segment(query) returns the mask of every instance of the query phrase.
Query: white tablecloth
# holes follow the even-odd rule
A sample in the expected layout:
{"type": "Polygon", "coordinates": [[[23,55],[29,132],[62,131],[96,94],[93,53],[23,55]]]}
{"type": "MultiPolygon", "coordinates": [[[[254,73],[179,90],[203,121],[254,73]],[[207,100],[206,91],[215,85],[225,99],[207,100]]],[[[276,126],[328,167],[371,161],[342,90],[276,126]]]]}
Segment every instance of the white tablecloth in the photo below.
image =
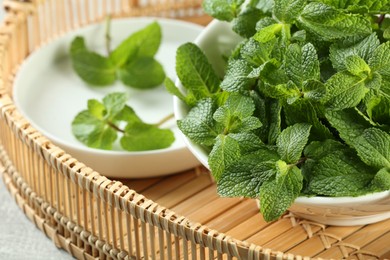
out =
{"type": "MultiPolygon", "coordinates": [[[[68,253],[63,250],[57,248],[52,241],[48,238],[26,217],[22,211],[16,204],[7,190],[2,180],[0,180],[0,260],[61,260],[74,259],[68,253]]],[[[4,16],[4,12],[1,8],[0,13],[0,21],[2,21],[4,16]]],[[[1,7],[3,1],[1,0],[0,1],[1,7]]]]}

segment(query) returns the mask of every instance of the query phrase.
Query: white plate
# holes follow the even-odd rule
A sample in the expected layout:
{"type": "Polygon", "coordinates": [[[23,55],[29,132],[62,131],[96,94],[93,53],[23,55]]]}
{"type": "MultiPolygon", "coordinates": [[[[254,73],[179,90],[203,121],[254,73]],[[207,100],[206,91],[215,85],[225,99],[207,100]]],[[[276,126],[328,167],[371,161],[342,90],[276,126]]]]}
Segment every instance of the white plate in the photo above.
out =
{"type": "MultiPolygon", "coordinates": [[[[162,85],[155,89],[143,91],[130,88],[123,85],[118,81],[113,87],[92,87],[83,82],[75,73],[72,68],[68,52],[70,44],[75,36],[80,35],[85,37],[87,46],[104,54],[105,50],[104,34],[106,26],[102,23],[89,26],[70,33],[52,42],[33,53],[22,65],[16,76],[14,84],[14,102],[23,115],[29,120],[32,125],[46,136],[54,143],[62,148],[77,159],[102,174],[110,177],[129,178],[151,177],[174,173],[194,167],[199,163],[187,149],[174,122],[172,124],[176,139],[174,143],[170,148],[143,152],[130,152],[124,151],[118,146],[112,151],[108,151],[89,148],[82,144],[71,134],[71,123],[77,113],[86,108],[87,100],[92,98],[100,100],[107,94],[113,92],[127,92],[130,98],[128,103],[146,122],[154,123],[173,112],[172,97],[162,85]]],[[[156,18],[130,18],[126,19],[113,20],[111,24],[112,46],[114,47],[134,32],[140,30],[154,21],[158,21],[162,29],[163,39],[156,57],[163,65],[167,75],[171,78],[175,78],[175,63],[176,49],[183,43],[193,41],[201,31],[203,27],[191,23],[168,19],[156,18]]]]}

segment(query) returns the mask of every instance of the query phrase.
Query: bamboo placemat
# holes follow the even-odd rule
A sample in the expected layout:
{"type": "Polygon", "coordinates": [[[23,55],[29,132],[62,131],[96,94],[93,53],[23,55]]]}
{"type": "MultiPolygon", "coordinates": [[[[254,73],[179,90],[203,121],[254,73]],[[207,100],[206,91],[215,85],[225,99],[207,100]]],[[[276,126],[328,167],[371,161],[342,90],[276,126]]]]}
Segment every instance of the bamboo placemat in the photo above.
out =
{"type": "Polygon", "coordinates": [[[255,201],[237,198],[231,199],[217,197],[215,186],[208,171],[201,167],[171,176],[141,180],[111,180],[96,172],[54,145],[37,131],[19,114],[12,101],[12,85],[14,76],[20,63],[35,49],[65,32],[102,19],[109,10],[117,17],[136,15],[172,16],[206,24],[210,21],[210,17],[201,16],[200,1],[185,0],[177,1],[114,1],[101,0],[99,5],[88,0],[71,1],[57,0],[35,0],[31,1],[4,1],[8,14],[0,30],[0,169],[3,173],[3,180],[16,202],[27,216],[59,247],[63,248],[78,259],[305,259],[314,258],[383,259],[390,258],[390,220],[363,226],[342,227],[328,226],[300,219],[289,213],[273,223],[266,223],[259,213],[255,201]],[[90,5],[86,10],[81,7],[90,5]],[[54,19],[56,23],[47,23],[54,19]]]}

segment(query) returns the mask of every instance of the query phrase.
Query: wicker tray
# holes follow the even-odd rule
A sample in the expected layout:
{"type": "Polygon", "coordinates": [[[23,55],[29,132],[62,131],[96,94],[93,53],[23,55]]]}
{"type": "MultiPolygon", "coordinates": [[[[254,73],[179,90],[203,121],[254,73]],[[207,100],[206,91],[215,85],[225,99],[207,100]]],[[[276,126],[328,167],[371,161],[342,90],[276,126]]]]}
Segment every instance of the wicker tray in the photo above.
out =
{"type": "Polygon", "coordinates": [[[299,219],[288,213],[276,222],[266,223],[260,215],[253,200],[218,198],[215,186],[206,170],[201,167],[172,176],[141,180],[111,180],[101,175],[57,147],[35,129],[19,114],[12,101],[12,91],[13,79],[21,62],[33,51],[41,45],[68,31],[89,23],[102,20],[108,12],[120,17],[141,15],[166,16],[190,20],[198,23],[207,24],[211,19],[200,12],[200,0],[159,0],[155,1],[119,0],[106,1],[86,0],[36,0],[32,1],[3,1],[8,13],[0,29],[0,169],[3,173],[3,180],[23,212],[57,245],[79,259],[277,259],[341,258],[356,259],[381,259],[390,258],[390,220],[364,226],[342,227],[327,226],[299,219]]]}

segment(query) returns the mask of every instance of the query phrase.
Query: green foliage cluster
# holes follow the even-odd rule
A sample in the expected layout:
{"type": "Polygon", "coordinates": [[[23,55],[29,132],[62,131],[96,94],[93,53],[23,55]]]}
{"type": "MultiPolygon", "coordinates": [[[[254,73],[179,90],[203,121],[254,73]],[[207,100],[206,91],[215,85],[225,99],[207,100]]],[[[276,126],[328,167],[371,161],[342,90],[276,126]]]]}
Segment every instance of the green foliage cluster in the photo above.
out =
{"type": "Polygon", "coordinates": [[[131,35],[116,47],[113,51],[109,51],[108,58],[88,49],[86,45],[83,37],[79,36],[72,41],[70,51],[73,68],[82,80],[94,86],[107,86],[111,85],[118,79],[122,81],[125,85],[140,89],[147,89],[159,86],[164,81],[165,75],[163,67],[154,57],[158,50],[161,42],[162,35],[160,25],[156,21],[141,30],[131,35]]]}
{"type": "Polygon", "coordinates": [[[169,129],[161,129],[158,124],[149,124],[142,121],[131,107],[126,104],[128,98],[126,93],[113,92],[103,98],[102,102],[95,99],[88,100],[88,105],[86,110],[80,112],[74,119],[72,123],[72,132],[77,139],[89,147],[102,149],[111,150],[118,137],[118,131],[121,135],[120,142],[121,147],[128,151],[141,151],[162,149],[170,146],[175,141],[173,132],[169,129]]]}
{"type": "Polygon", "coordinates": [[[253,0],[246,4],[241,0],[204,0],[204,10],[217,19],[231,22],[232,29],[244,39],[228,57],[225,76],[219,79],[203,52],[196,45],[189,43],[183,45],[177,50],[176,71],[187,94],[181,93],[169,79],[165,82],[167,89],[190,107],[188,115],[177,123],[182,132],[196,143],[203,145],[209,153],[208,163],[218,186],[220,196],[259,198],[262,214],[267,221],[275,220],[283,214],[298,196],[356,196],[390,189],[390,41],[390,20],[383,15],[390,11],[390,1],[384,0],[347,1],[331,0],[253,0]]]}
{"type": "MultiPolygon", "coordinates": [[[[86,83],[96,86],[105,86],[112,85],[119,78],[125,85],[140,89],[149,89],[157,86],[164,82],[165,74],[163,67],[154,57],[160,46],[162,36],[160,24],[154,22],[126,38],[114,51],[110,52],[110,17],[108,17],[106,31],[106,46],[110,56],[106,57],[87,49],[84,38],[79,36],[72,41],[70,48],[70,54],[74,70],[86,83]]],[[[114,92],[105,96],[101,102],[95,99],[88,100],[87,109],[78,113],[72,122],[72,132],[76,139],[89,147],[107,150],[112,150],[113,145],[120,135],[120,146],[126,151],[143,151],[167,148],[175,141],[173,132],[169,129],[160,129],[161,122],[156,124],[144,123],[131,107],[126,104],[128,97],[125,93],[118,93],[114,92]]]]}

